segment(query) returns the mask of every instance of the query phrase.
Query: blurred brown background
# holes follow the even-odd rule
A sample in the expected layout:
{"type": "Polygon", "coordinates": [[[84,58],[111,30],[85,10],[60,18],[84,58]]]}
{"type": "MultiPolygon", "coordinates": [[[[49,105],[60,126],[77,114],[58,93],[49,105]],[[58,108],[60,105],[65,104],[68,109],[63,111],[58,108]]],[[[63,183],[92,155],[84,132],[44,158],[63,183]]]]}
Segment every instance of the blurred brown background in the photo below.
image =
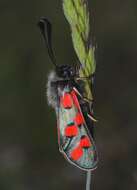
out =
{"type": "MultiPolygon", "coordinates": [[[[7,0],[1,0],[0,3],[0,122],[0,190],[73,190],[77,189],[81,190],[85,189],[85,173],[67,163],[58,150],[55,112],[46,104],[45,89],[48,73],[53,69],[36,24],[41,16],[46,16],[53,23],[53,41],[58,63],[67,64],[72,63],[76,61],[76,56],[73,49],[71,40],[69,26],[64,17],[62,10],[61,0],[31,0],[27,1],[7,0]]],[[[96,125],[96,142],[98,149],[100,162],[98,168],[94,173],[93,180],[93,186],[95,190],[137,190],[137,143],[136,139],[137,133],[137,74],[137,0],[90,0],[90,8],[92,16],[93,30],[94,36],[98,45],[96,53],[97,63],[97,67],[94,96],[95,100],[95,114],[99,121],[96,125]]]]}

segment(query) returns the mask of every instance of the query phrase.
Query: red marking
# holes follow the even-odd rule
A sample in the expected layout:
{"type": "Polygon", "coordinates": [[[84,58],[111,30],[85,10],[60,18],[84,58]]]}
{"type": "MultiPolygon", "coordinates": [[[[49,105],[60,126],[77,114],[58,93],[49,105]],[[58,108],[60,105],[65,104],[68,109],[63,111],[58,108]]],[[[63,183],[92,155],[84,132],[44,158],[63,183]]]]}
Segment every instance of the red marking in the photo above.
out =
{"type": "Polygon", "coordinates": [[[90,139],[86,136],[80,140],[80,146],[83,148],[89,148],[91,145],[90,139]]]}
{"type": "Polygon", "coordinates": [[[80,146],[76,148],[71,152],[71,158],[76,161],[76,160],[80,159],[83,154],[83,151],[81,147],[80,146]]]}
{"type": "Polygon", "coordinates": [[[71,96],[69,93],[65,93],[61,98],[61,103],[63,106],[63,107],[67,109],[67,108],[71,108],[72,106],[72,102],[73,104],[71,96]]]}
{"type": "Polygon", "coordinates": [[[77,98],[76,93],[73,89],[71,92],[71,94],[73,98],[74,103],[78,110],[80,109],[79,103],[77,98]]]}
{"type": "Polygon", "coordinates": [[[84,119],[82,115],[83,114],[77,113],[76,117],[74,119],[75,122],[78,126],[84,123],[84,119]]]}
{"type": "Polygon", "coordinates": [[[65,129],[65,136],[69,137],[73,137],[77,135],[78,134],[78,130],[76,126],[74,125],[70,126],[67,126],[65,129]]]}
{"type": "MultiPolygon", "coordinates": [[[[79,125],[85,122],[83,115],[81,111],[81,110],[77,96],[75,90],[73,90],[72,89],[71,94],[73,98],[73,101],[79,112],[80,117],[79,115],[76,122],[75,120],[75,122],[79,125]],[[80,122],[80,124],[77,123],[80,122]]],[[[77,117],[77,116],[76,115],[76,117],[77,117]]]]}

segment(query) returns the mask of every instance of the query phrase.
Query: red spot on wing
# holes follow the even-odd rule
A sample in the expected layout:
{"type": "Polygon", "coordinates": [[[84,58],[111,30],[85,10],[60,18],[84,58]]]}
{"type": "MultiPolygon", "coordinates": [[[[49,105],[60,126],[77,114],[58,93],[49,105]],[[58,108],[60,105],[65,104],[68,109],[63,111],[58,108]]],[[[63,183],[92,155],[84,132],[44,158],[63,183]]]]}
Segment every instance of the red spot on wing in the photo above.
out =
{"type": "Polygon", "coordinates": [[[72,101],[71,94],[67,93],[65,93],[61,98],[61,103],[63,106],[63,107],[67,109],[72,107],[73,102],[72,101]]]}
{"type": "Polygon", "coordinates": [[[78,133],[78,128],[74,125],[70,126],[67,126],[65,129],[65,136],[69,137],[73,137],[77,135],[78,133]]]}
{"type": "Polygon", "coordinates": [[[85,121],[82,113],[81,110],[77,96],[75,90],[72,90],[71,93],[73,100],[74,104],[78,110],[79,113],[78,113],[74,119],[74,121],[78,124],[76,125],[80,125],[84,123],[85,121]]]}
{"type": "Polygon", "coordinates": [[[73,96],[73,101],[78,110],[80,109],[80,107],[77,97],[76,93],[73,89],[71,92],[72,98],[73,96]]]}
{"type": "Polygon", "coordinates": [[[81,138],[80,142],[80,146],[83,148],[88,148],[92,145],[91,144],[89,137],[85,136],[82,138],[81,138]]]}
{"type": "Polygon", "coordinates": [[[84,119],[81,113],[77,113],[76,117],[74,119],[75,123],[79,126],[84,123],[84,119]]]}
{"type": "Polygon", "coordinates": [[[71,153],[71,158],[76,161],[78,160],[82,157],[83,153],[83,151],[81,147],[79,145],[78,147],[74,149],[71,153]]]}

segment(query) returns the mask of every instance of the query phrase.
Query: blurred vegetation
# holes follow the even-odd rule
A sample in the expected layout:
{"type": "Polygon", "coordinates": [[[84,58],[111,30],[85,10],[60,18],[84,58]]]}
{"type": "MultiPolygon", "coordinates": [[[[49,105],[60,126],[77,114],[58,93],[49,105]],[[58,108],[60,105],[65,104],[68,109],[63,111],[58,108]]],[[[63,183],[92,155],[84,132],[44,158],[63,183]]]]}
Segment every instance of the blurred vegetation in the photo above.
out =
{"type": "MultiPolygon", "coordinates": [[[[36,24],[41,16],[45,16],[50,19],[53,25],[53,38],[54,46],[58,63],[67,64],[76,62],[76,57],[72,45],[69,26],[63,14],[61,1],[49,0],[32,1],[0,0],[0,21],[1,25],[0,34],[0,117],[1,124],[0,133],[0,190],[50,190],[54,189],[59,190],[72,190],[76,188],[82,190],[85,188],[85,174],[66,162],[58,150],[56,124],[56,120],[54,112],[46,103],[45,88],[48,73],[53,69],[49,59],[36,24]]],[[[137,89],[136,85],[137,77],[137,0],[106,0],[102,1],[96,0],[91,0],[90,5],[91,13],[94,18],[91,22],[94,42],[96,42],[98,47],[96,51],[97,68],[94,93],[95,103],[94,108],[96,116],[99,120],[96,126],[96,142],[98,149],[100,161],[98,168],[94,173],[93,181],[94,189],[129,190],[133,190],[137,189],[137,154],[136,150],[137,142],[136,138],[137,130],[137,119],[136,115],[137,109],[137,89]]]]}

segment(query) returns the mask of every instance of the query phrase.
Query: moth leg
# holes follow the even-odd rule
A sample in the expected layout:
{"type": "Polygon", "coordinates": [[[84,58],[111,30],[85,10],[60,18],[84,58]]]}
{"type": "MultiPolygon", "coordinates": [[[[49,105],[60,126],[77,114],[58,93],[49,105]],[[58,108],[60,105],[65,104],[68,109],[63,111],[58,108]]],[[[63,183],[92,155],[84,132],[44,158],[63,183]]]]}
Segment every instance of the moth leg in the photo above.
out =
{"type": "Polygon", "coordinates": [[[87,97],[82,96],[82,95],[76,87],[73,87],[73,90],[85,101],[89,103],[91,101],[86,98],[87,97]]]}
{"type": "Polygon", "coordinates": [[[92,115],[88,114],[87,115],[92,121],[96,122],[99,121],[95,119],[92,115]]]}
{"type": "MultiPolygon", "coordinates": [[[[73,88],[78,95],[82,98],[84,98],[82,99],[90,104],[89,108],[90,106],[90,111],[92,114],[92,109],[91,111],[92,107],[91,109],[92,105],[92,101],[91,101],[88,99],[82,96],[81,94],[76,87],[73,87],[73,88]]],[[[92,121],[97,122],[97,121],[91,114],[87,114],[87,115],[92,121]]]]}
{"type": "Polygon", "coordinates": [[[73,90],[82,98],[84,97],[82,95],[76,87],[73,87],[73,90]]]}
{"type": "Polygon", "coordinates": [[[85,77],[77,77],[76,79],[77,81],[82,80],[91,80],[91,77],[93,76],[89,76],[85,77]]]}
{"type": "Polygon", "coordinates": [[[93,115],[94,115],[93,112],[93,101],[89,101],[89,108],[90,110],[88,114],[87,115],[92,121],[96,122],[99,121],[95,119],[93,115]]]}
{"type": "MultiPolygon", "coordinates": [[[[89,103],[91,109],[91,107],[92,103],[92,101],[83,96],[82,95],[76,87],[73,87],[73,89],[83,100],[84,101],[89,103]]],[[[90,112],[91,110],[90,108],[90,112]]]]}

